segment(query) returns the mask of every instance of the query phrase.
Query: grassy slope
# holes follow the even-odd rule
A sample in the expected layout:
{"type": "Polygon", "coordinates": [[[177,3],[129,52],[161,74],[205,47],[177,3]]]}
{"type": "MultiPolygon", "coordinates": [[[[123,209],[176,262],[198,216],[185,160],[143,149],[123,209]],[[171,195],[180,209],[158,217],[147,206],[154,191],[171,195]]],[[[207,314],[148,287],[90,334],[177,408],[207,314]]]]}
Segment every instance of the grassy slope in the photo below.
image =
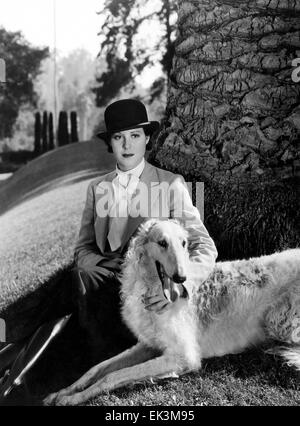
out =
{"type": "Polygon", "coordinates": [[[1,240],[0,245],[1,269],[1,286],[0,307],[13,301],[25,292],[34,290],[39,283],[43,282],[58,268],[70,262],[79,227],[81,210],[83,209],[86,190],[87,185],[89,181],[84,181],[66,187],[55,189],[21,204],[0,217],[1,240]]]}
{"type": "MultiPolygon", "coordinates": [[[[73,248],[76,239],[88,180],[58,187],[24,202],[0,217],[0,228],[1,232],[0,249],[1,266],[0,273],[0,317],[6,306],[22,295],[33,292],[46,283],[57,270],[69,264],[72,258],[73,248]]],[[[139,385],[130,390],[124,389],[96,399],[89,404],[106,405],[300,405],[299,374],[269,355],[264,354],[261,350],[253,350],[241,355],[231,356],[205,361],[201,372],[187,375],[180,379],[166,380],[155,385],[139,385]]],[[[72,371],[72,361],[85,354],[81,346],[78,353],[74,352],[73,343],[67,340],[77,338],[66,335],[58,339],[54,345],[32,372],[31,384],[41,392],[57,389],[76,378],[76,368],[72,371]]],[[[18,317],[19,331],[26,321],[18,317]]]]}
{"type": "Polygon", "coordinates": [[[94,176],[109,169],[113,169],[114,160],[112,154],[109,154],[104,144],[98,141],[87,141],[68,145],[47,153],[31,161],[12,175],[8,180],[0,182],[0,214],[2,214],[8,209],[25,200],[41,194],[50,189],[72,182],[79,181],[90,176],[94,176]]]}

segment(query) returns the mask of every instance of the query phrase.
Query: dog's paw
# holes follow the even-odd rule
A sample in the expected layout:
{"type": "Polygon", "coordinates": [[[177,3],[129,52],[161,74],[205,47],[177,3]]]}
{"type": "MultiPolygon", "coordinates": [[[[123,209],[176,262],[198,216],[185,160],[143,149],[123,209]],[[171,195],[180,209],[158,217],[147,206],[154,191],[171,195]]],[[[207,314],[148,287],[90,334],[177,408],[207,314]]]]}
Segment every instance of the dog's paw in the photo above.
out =
{"type": "Polygon", "coordinates": [[[56,392],[58,393],[53,393],[46,397],[43,401],[43,405],[46,406],[61,406],[76,405],[81,401],[77,402],[76,395],[70,396],[67,395],[60,392],[56,392]]]}
{"type": "Polygon", "coordinates": [[[46,406],[52,406],[56,405],[56,402],[58,397],[58,393],[51,393],[53,394],[49,394],[43,401],[43,405],[46,406]]]}

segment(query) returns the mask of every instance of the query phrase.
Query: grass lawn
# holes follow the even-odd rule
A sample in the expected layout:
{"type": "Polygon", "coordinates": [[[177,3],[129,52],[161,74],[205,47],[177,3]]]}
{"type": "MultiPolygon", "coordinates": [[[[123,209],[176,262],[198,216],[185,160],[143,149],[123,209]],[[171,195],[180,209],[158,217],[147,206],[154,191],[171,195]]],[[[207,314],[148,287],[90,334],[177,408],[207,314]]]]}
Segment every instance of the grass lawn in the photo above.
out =
{"type": "MultiPolygon", "coordinates": [[[[1,260],[0,273],[0,317],[6,313],[11,335],[16,339],[29,330],[33,323],[25,317],[23,309],[9,309],[27,295],[34,299],[36,293],[47,286],[52,277],[71,263],[74,245],[78,233],[88,180],[57,188],[24,202],[0,217],[0,256],[1,260]]],[[[179,379],[165,380],[152,385],[141,384],[129,389],[122,389],[95,399],[88,405],[241,405],[300,405],[300,374],[287,366],[282,364],[281,360],[266,354],[260,349],[254,349],[243,354],[204,361],[202,370],[198,373],[189,374],[179,379]]],[[[65,334],[59,337],[33,370],[28,380],[35,392],[44,393],[58,389],[75,379],[84,369],[83,361],[85,356],[84,347],[77,338],[76,329],[69,328],[65,334]]],[[[34,307],[38,316],[42,309],[36,301],[34,307]]]]}

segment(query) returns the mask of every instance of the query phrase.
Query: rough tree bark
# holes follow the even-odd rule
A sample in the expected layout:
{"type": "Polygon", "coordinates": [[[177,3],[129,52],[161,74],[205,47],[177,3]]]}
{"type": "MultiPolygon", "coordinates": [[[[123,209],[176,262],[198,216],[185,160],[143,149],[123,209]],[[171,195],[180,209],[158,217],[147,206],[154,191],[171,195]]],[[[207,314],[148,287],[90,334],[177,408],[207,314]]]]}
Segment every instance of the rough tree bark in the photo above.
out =
{"type": "Polygon", "coordinates": [[[291,214],[296,205],[296,176],[299,172],[300,109],[300,84],[292,81],[292,60],[300,55],[300,1],[294,0],[178,0],[178,32],[165,121],[152,155],[152,161],[166,168],[183,174],[186,178],[206,181],[206,216],[224,257],[264,253],[294,243],[296,230],[292,229],[296,225],[288,220],[292,238],[282,237],[268,245],[257,239],[264,239],[263,231],[258,224],[251,226],[255,215],[269,232],[274,230],[265,224],[272,214],[263,210],[260,216],[256,210],[266,208],[262,199],[269,192],[270,198],[279,193],[288,196],[288,200],[281,199],[281,208],[286,201],[291,214]],[[252,238],[251,248],[239,237],[239,251],[232,239],[238,240],[237,227],[243,225],[239,216],[249,207],[253,217],[243,230],[247,233],[257,232],[256,240],[252,238]],[[234,208],[238,215],[239,223],[230,221],[229,217],[234,218],[234,208]],[[236,230],[228,235],[228,228],[236,230]],[[221,215],[225,222],[220,224],[221,215]]]}

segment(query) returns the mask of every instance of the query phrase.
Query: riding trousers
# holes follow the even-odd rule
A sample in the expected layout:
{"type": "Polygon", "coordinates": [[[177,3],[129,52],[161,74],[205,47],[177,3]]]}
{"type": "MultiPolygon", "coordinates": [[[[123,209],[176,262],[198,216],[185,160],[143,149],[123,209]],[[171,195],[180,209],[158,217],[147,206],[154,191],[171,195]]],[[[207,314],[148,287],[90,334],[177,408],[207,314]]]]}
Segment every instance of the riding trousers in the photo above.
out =
{"type": "Polygon", "coordinates": [[[136,343],[136,339],[132,333],[123,321],[121,317],[120,282],[112,271],[100,266],[93,266],[88,268],[76,267],[72,269],[72,286],[78,311],[78,317],[80,326],[84,329],[87,335],[91,349],[96,352],[103,352],[103,348],[110,353],[117,347],[122,350],[136,343]]]}

